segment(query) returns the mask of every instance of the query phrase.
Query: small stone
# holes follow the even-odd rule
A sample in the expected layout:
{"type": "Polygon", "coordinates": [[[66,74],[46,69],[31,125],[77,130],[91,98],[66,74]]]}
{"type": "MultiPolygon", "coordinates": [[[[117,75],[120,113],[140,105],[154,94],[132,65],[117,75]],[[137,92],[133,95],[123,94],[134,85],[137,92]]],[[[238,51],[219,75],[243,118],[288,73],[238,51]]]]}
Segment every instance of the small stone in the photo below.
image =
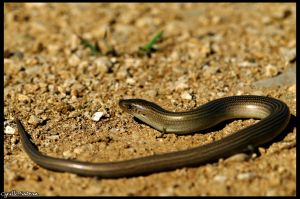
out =
{"type": "Polygon", "coordinates": [[[158,92],[155,90],[149,90],[145,92],[146,94],[147,95],[151,97],[154,97],[158,95],[158,92]]]}
{"type": "Polygon", "coordinates": [[[178,60],[179,58],[179,53],[177,51],[173,51],[170,56],[168,60],[171,61],[178,60]]]}
{"type": "Polygon", "coordinates": [[[74,149],[74,153],[76,154],[80,154],[83,153],[83,152],[88,150],[88,145],[82,145],[84,146],[79,146],[74,149]]]}
{"type": "MultiPolygon", "coordinates": [[[[73,111],[69,113],[68,117],[70,118],[74,118],[79,117],[82,113],[79,111],[73,111]]],[[[88,118],[89,118],[89,117],[88,116],[88,118]]]]}
{"type": "Polygon", "coordinates": [[[192,95],[191,95],[186,91],[182,93],[181,96],[182,99],[191,100],[192,99],[192,95]]]}
{"type": "Polygon", "coordinates": [[[25,3],[25,6],[28,8],[32,9],[33,8],[37,8],[41,9],[42,7],[46,5],[46,3],[40,3],[34,2],[36,3],[25,3]]]}
{"type": "Polygon", "coordinates": [[[248,173],[242,173],[238,174],[237,179],[242,180],[249,180],[254,178],[255,176],[255,174],[250,172],[246,172],[248,173]]]}
{"type": "Polygon", "coordinates": [[[101,57],[97,59],[94,62],[94,63],[96,66],[97,67],[97,71],[99,71],[101,73],[105,73],[109,71],[113,64],[112,63],[107,57],[101,57]]]}
{"type": "Polygon", "coordinates": [[[277,67],[274,66],[270,64],[267,65],[265,71],[266,69],[266,76],[269,77],[273,77],[277,75],[278,74],[278,70],[277,67]]]}
{"type": "Polygon", "coordinates": [[[43,122],[43,120],[34,115],[31,115],[28,121],[28,123],[33,125],[36,126],[43,122]]]}
{"type": "Polygon", "coordinates": [[[26,103],[30,102],[30,98],[27,96],[22,94],[18,94],[18,101],[25,103],[26,103]]]}
{"type": "Polygon", "coordinates": [[[113,57],[109,60],[113,63],[116,63],[117,62],[117,58],[115,57],[113,57]]]}
{"type": "Polygon", "coordinates": [[[92,117],[91,119],[94,121],[97,121],[95,122],[99,121],[104,114],[103,112],[95,112],[92,117]]]}
{"type": "Polygon", "coordinates": [[[80,44],[80,40],[76,34],[72,34],[74,35],[71,35],[70,42],[70,48],[71,50],[75,50],[80,44]]]}
{"type": "Polygon", "coordinates": [[[48,84],[41,82],[37,85],[39,85],[39,90],[40,88],[41,92],[47,92],[48,90],[48,84]]]}
{"type": "Polygon", "coordinates": [[[276,190],[277,189],[269,189],[268,191],[267,189],[266,196],[278,196],[278,194],[276,190]]]}
{"type": "Polygon", "coordinates": [[[291,62],[296,59],[296,48],[291,48],[293,49],[287,48],[280,48],[280,51],[281,55],[285,61],[287,63],[291,62]]]}
{"type": "Polygon", "coordinates": [[[116,75],[117,79],[123,79],[129,75],[128,71],[126,70],[128,69],[123,68],[119,70],[116,75]]]}
{"type": "Polygon", "coordinates": [[[221,183],[226,182],[224,181],[228,178],[226,176],[222,175],[216,175],[213,179],[214,181],[221,182],[221,183]]]}
{"type": "Polygon", "coordinates": [[[141,65],[141,60],[138,59],[128,58],[125,60],[125,64],[126,68],[128,68],[132,67],[137,68],[141,65]]]}
{"type": "Polygon", "coordinates": [[[218,97],[222,97],[226,94],[223,92],[217,92],[217,95],[218,97]]]}
{"type": "Polygon", "coordinates": [[[56,54],[60,51],[61,47],[60,45],[56,44],[48,44],[50,45],[46,45],[48,46],[46,47],[48,52],[50,53],[48,54],[56,54]]]}
{"type": "Polygon", "coordinates": [[[237,153],[239,154],[234,154],[236,155],[231,156],[224,161],[226,162],[240,162],[248,160],[250,157],[250,156],[244,153],[237,153]]]}
{"type": "Polygon", "coordinates": [[[254,95],[263,96],[264,94],[264,92],[260,90],[256,90],[258,91],[254,91],[250,94],[254,95]]]}
{"type": "Polygon", "coordinates": [[[290,92],[296,93],[296,84],[293,85],[288,88],[289,93],[290,92]]]}
{"type": "Polygon", "coordinates": [[[203,77],[209,78],[215,74],[219,71],[219,67],[213,66],[207,66],[206,64],[207,67],[204,66],[204,70],[205,70],[203,74],[205,76],[203,77]]]}
{"type": "Polygon", "coordinates": [[[133,85],[137,82],[132,78],[127,78],[126,81],[127,84],[133,85]]]}
{"type": "Polygon", "coordinates": [[[74,156],[70,150],[66,151],[64,151],[63,154],[64,157],[68,159],[70,158],[74,158],[74,156]]]}
{"type": "Polygon", "coordinates": [[[15,134],[15,129],[10,126],[6,126],[5,129],[4,133],[6,134],[10,134],[11,135],[15,134]]]}
{"type": "Polygon", "coordinates": [[[175,83],[175,88],[176,90],[180,89],[184,89],[188,88],[187,80],[186,77],[183,76],[179,78],[175,83]]]}
{"type": "Polygon", "coordinates": [[[71,88],[71,93],[70,91],[71,96],[78,97],[78,96],[82,96],[82,91],[84,90],[84,86],[83,86],[80,84],[74,84],[71,88]]]}
{"type": "Polygon", "coordinates": [[[238,65],[241,67],[256,67],[257,65],[257,63],[256,62],[244,61],[242,63],[241,61],[238,65]]]}
{"type": "Polygon", "coordinates": [[[242,95],[243,93],[243,91],[239,90],[236,92],[236,95],[242,95]]]}
{"type": "Polygon", "coordinates": [[[25,87],[27,91],[27,92],[32,94],[36,93],[36,91],[41,87],[37,84],[28,84],[30,85],[25,85],[25,87]]]}
{"type": "Polygon", "coordinates": [[[47,138],[53,140],[58,140],[59,139],[59,135],[50,135],[52,136],[48,136],[47,138]]]}
{"type": "Polygon", "coordinates": [[[262,147],[259,147],[258,150],[260,154],[265,154],[266,153],[266,149],[262,147]]]}
{"type": "Polygon", "coordinates": [[[72,55],[68,60],[68,64],[71,66],[78,66],[80,62],[80,58],[76,55],[72,55]]]}

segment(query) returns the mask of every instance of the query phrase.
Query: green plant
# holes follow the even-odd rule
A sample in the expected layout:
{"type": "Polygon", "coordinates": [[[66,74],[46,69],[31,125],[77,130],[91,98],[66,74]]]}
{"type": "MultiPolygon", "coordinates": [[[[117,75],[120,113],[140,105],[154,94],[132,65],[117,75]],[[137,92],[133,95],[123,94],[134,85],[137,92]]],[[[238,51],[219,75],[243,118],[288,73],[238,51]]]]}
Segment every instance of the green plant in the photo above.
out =
{"type": "Polygon", "coordinates": [[[145,46],[139,48],[139,53],[144,54],[149,54],[155,50],[154,47],[155,44],[161,39],[163,35],[163,31],[161,31],[155,35],[145,46]]]}
{"type": "Polygon", "coordinates": [[[94,45],[89,41],[88,40],[83,38],[79,36],[81,43],[81,44],[87,48],[89,48],[92,54],[92,55],[96,56],[101,54],[101,51],[98,45],[97,46],[97,42],[96,41],[94,45]]]}

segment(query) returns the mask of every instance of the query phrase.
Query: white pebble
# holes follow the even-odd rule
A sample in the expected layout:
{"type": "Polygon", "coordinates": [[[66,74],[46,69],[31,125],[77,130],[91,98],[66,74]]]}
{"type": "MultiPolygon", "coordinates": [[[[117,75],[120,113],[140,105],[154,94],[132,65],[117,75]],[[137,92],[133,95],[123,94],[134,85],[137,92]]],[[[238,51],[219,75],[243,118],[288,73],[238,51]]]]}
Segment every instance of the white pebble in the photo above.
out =
{"type": "Polygon", "coordinates": [[[33,125],[36,126],[42,123],[43,121],[43,120],[34,115],[31,115],[28,121],[28,123],[33,125]]]}
{"type": "Polygon", "coordinates": [[[240,153],[233,155],[226,159],[225,161],[228,162],[240,162],[248,160],[250,157],[250,156],[244,153],[240,153]]]}
{"type": "Polygon", "coordinates": [[[68,60],[68,64],[71,66],[78,66],[80,62],[80,58],[76,55],[72,55],[68,60]]]}
{"type": "Polygon", "coordinates": [[[276,190],[277,189],[269,189],[268,191],[267,189],[266,196],[277,196],[278,194],[276,190]]]}
{"type": "Polygon", "coordinates": [[[291,92],[296,93],[296,84],[294,84],[288,88],[288,91],[291,92]]]}
{"type": "Polygon", "coordinates": [[[257,66],[257,63],[253,62],[245,61],[241,62],[239,64],[240,67],[253,67],[257,66]]]}
{"type": "Polygon", "coordinates": [[[253,173],[249,172],[247,173],[242,173],[238,174],[237,179],[242,180],[247,180],[251,179],[256,175],[253,173]]]}
{"type": "Polygon", "coordinates": [[[25,103],[30,102],[30,98],[27,96],[22,94],[18,94],[18,96],[17,97],[19,102],[21,102],[25,103]]]}
{"type": "Polygon", "coordinates": [[[182,93],[181,96],[182,99],[191,100],[192,98],[192,96],[186,91],[182,93]]]}
{"type": "Polygon", "coordinates": [[[178,89],[183,89],[188,88],[187,79],[183,76],[179,78],[175,83],[175,87],[176,91],[178,89]]]}
{"type": "Polygon", "coordinates": [[[266,94],[264,92],[260,90],[257,90],[250,93],[253,95],[263,96],[266,94]]]}
{"type": "Polygon", "coordinates": [[[15,134],[15,129],[9,126],[6,126],[5,128],[5,132],[4,130],[5,134],[10,134],[11,135],[15,134]]]}
{"type": "Polygon", "coordinates": [[[50,135],[52,136],[48,136],[47,138],[53,140],[58,140],[59,139],[59,135],[50,135]]]}
{"type": "Polygon", "coordinates": [[[236,92],[236,95],[242,95],[243,93],[243,91],[239,90],[236,92]]]}
{"type": "Polygon", "coordinates": [[[212,179],[215,181],[219,182],[223,182],[228,178],[226,176],[222,175],[217,175],[212,179]]]}
{"type": "Polygon", "coordinates": [[[104,114],[103,112],[95,112],[92,117],[91,119],[94,121],[97,121],[95,122],[99,121],[104,114]]]}
{"type": "Polygon", "coordinates": [[[127,78],[126,80],[126,84],[127,83],[131,85],[135,84],[135,80],[132,78],[127,78]]]}
{"type": "Polygon", "coordinates": [[[112,63],[108,58],[104,57],[99,57],[101,58],[97,58],[94,63],[95,63],[96,66],[101,73],[105,73],[109,70],[108,69],[112,67],[112,63]]]}
{"type": "Polygon", "coordinates": [[[266,66],[266,76],[268,77],[272,77],[277,75],[278,74],[278,70],[277,67],[273,66],[275,65],[269,64],[266,66]]]}
{"type": "Polygon", "coordinates": [[[72,154],[72,153],[69,149],[68,151],[64,151],[63,154],[64,158],[71,159],[69,158],[74,158],[74,154],[72,154]]]}

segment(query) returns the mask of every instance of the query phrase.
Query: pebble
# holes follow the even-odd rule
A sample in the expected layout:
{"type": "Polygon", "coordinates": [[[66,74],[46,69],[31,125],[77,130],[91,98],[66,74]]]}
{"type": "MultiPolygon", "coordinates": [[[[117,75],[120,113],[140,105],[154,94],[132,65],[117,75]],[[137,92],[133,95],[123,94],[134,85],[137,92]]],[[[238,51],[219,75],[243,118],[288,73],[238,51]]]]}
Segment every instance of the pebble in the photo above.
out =
{"type": "Polygon", "coordinates": [[[129,73],[128,73],[126,68],[123,68],[119,70],[116,75],[117,79],[123,79],[129,75],[129,73]]]}
{"type": "Polygon", "coordinates": [[[254,178],[255,177],[255,173],[249,172],[245,173],[242,173],[238,174],[237,179],[242,180],[249,180],[254,178]]]}
{"type": "Polygon", "coordinates": [[[7,134],[11,135],[15,134],[15,129],[10,126],[6,126],[5,129],[4,133],[7,134]]]}
{"type": "Polygon", "coordinates": [[[80,62],[80,58],[76,55],[72,55],[68,60],[68,64],[71,66],[78,66],[80,62]]]}
{"type": "Polygon", "coordinates": [[[296,48],[291,48],[293,49],[287,48],[280,48],[280,53],[283,58],[284,59],[286,63],[288,63],[296,59],[296,48]]]}
{"type": "Polygon", "coordinates": [[[179,78],[175,83],[175,88],[176,90],[180,89],[184,89],[188,88],[187,80],[186,77],[183,76],[179,78]]]}
{"type": "Polygon", "coordinates": [[[33,125],[36,126],[43,122],[43,120],[34,115],[31,115],[28,121],[28,123],[33,125]]]}
{"type": "Polygon", "coordinates": [[[39,109],[41,108],[35,108],[34,113],[35,111],[35,115],[41,115],[39,114],[44,113],[45,109],[43,108],[39,109]]]}
{"type": "Polygon", "coordinates": [[[19,102],[27,103],[30,102],[30,98],[27,96],[22,94],[18,94],[18,98],[17,96],[19,102]]]}
{"type": "Polygon", "coordinates": [[[83,145],[85,146],[80,146],[75,148],[74,151],[74,153],[79,154],[80,154],[87,150],[88,149],[87,145],[83,145]]]}
{"type": "Polygon", "coordinates": [[[71,50],[75,50],[80,44],[80,39],[79,38],[76,34],[72,34],[74,35],[71,35],[70,42],[70,48],[71,50]]]}
{"type": "Polygon", "coordinates": [[[97,58],[94,62],[94,63],[96,66],[97,67],[97,71],[99,71],[101,73],[105,73],[109,71],[109,70],[112,66],[113,65],[111,61],[106,57],[99,57],[101,58],[97,58]]]}
{"type": "Polygon", "coordinates": [[[72,154],[72,153],[69,149],[68,151],[64,151],[63,154],[64,157],[68,159],[70,158],[74,158],[74,154],[72,154]]]}
{"type": "Polygon", "coordinates": [[[205,76],[203,77],[209,78],[215,74],[219,71],[219,67],[213,66],[210,66],[206,67],[206,68],[203,74],[205,76]]]}
{"type": "Polygon", "coordinates": [[[242,95],[243,93],[243,91],[239,90],[236,92],[236,95],[242,95]]]}
{"type": "Polygon", "coordinates": [[[228,178],[226,176],[222,175],[216,175],[213,179],[214,181],[221,182],[221,183],[226,182],[224,181],[228,178]]]}
{"type": "Polygon", "coordinates": [[[237,64],[241,67],[256,67],[257,65],[258,64],[254,62],[244,61],[237,64]]]}
{"type": "Polygon", "coordinates": [[[288,91],[291,92],[296,93],[296,84],[294,84],[288,88],[288,91]]]}
{"type": "Polygon", "coordinates": [[[25,6],[31,9],[32,8],[39,8],[39,9],[46,5],[46,3],[40,3],[34,2],[36,3],[25,3],[25,6]]]}
{"type": "Polygon", "coordinates": [[[156,97],[158,95],[158,91],[156,90],[149,90],[145,92],[146,94],[147,95],[151,97],[156,97]]]}
{"type": "Polygon", "coordinates": [[[132,67],[137,68],[141,65],[141,60],[139,59],[127,58],[125,61],[125,67],[128,68],[132,67]]]}
{"type": "MultiPolygon", "coordinates": [[[[70,118],[74,118],[79,117],[82,113],[79,111],[75,111],[77,110],[70,112],[68,116],[70,118]]],[[[89,118],[88,116],[87,118],[89,118]]]]}
{"type": "Polygon", "coordinates": [[[233,155],[226,159],[225,162],[240,162],[248,160],[250,157],[250,156],[244,153],[239,153],[234,155],[233,155]]]}
{"type": "Polygon", "coordinates": [[[116,63],[117,62],[117,58],[115,57],[113,57],[109,60],[113,63],[116,63]]]}
{"type": "Polygon", "coordinates": [[[28,92],[27,93],[35,94],[36,92],[40,87],[38,84],[28,84],[30,85],[25,85],[24,89],[28,92]]]}
{"type": "Polygon", "coordinates": [[[251,92],[252,95],[255,95],[262,96],[266,93],[262,92],[264,91],[259,90],[251,92]]]}
{"type": "Polygon", "coordinates": [[[265,69],[265,73],[267,77],[273,77],[277,75],[278,74],[278,70],[277,67],[273,66],[275,65],[269,64],[268,64],[265,69]]]}
{"type": "Polygon", "coordinates": [[[99,121],[104,114],[103,112],[95,112],[92,117],[91,119],[94,121],[97,121],[95,122],[99,121]]]}
{"type": "Polygon", "coordinates": [[[48,45],[47,46],[47,50],[49,53],[50,54],[56,54],[60,51],[61,47],[59,44],[50,44],[48,45]]]}
{"type": "Polygon", "coordinates": [[[132,78],[127,78],[126,81],[126,83],[130,85],[133,85],[137,82],[132,78]]]}
{"type": "Polygon", "coordinates": [[[14,145],[18,142],[18,140],[14,135],[11,139],[11,144],[14,145]]]}
{"type": "Polygon", "coordinates": [[[192,95],[191,95],[186,91],[182,93],[181,96],[182,99],[191,100],[192,99],[192,95]]]}
{"type": "Polygon", "coordinates": [[[218,97],[222,97],[226,94],[223,92],[217,92],[217,95],[218,97]]]}
{"type": "Polygon", "coordinates": [[[278,194],[276,190],[274,189],[269,189],[268,191],[267,189],[266,196],[278,196],[278,194]]]}
{"type": "Polygon", "coordinates": [[[260,154],[265,154],[266,153],[266,149],[262,147],[259,147],[258,150],[260,154]]]}
{"type": "Polygon", "coordinates": [[[80,84],[74,84],[71,88],[71,93],[70,91],[71,96],[72,96],[76,97],[81,96],[83,89],[84,91],[84,86],[80,84]]]}

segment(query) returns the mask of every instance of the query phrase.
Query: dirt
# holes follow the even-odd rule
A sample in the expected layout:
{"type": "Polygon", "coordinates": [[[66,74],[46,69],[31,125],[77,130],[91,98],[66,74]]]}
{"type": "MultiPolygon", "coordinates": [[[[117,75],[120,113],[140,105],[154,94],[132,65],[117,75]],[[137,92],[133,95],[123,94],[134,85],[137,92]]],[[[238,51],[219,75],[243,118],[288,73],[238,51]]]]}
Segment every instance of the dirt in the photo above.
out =
{"type": "Polygon", "coordinates": [[[296,84],[292,83],[270,87],[253,86],[254,82],[278,76],[296,65],[296,3],[235,4],[221,3],[183,3],[155,4],[121,3],[85,4],[5,3],[4,8],[4,173],[4,193],[25,192],[51,196],[56,195],[148,195],[152,196],[195,195],[199,196],[224,195],[287,196],[296,195],[296,127],[291,124],[281,137],[251,155],[240,155],[212,163],[130,178],[104,179],[97,177],[84,177],[74,174],[51,171],[43,168],[34,163],[23,150],[17,130],[13,119],[18,116],[31,136],[34,143],[42,153],[55,157],[94,162],[104,162],[129,159],[167,152],[181,150],[213,142],[257,121],[252,119],[229,122],[224,127],[210,132],[179,136],[172,134],[162,134],[156,130],[136,121],[128,114],[122,111],[118,105],[119,99],[140,98],[152,101],[169,110],[178,111],[189,110],[214,99],[235,95],[250,94],[270,96],[284,101],[289,107],[292,115],[296,116],[296,84]],[[152,53],[142,54],[140,48],[144,46],[162,30],[164,36],[154,45],[152,53]],[[93,45],[98,46],[98,51],[82,44],[82,39],[93,45]],[[104,113],[99,121],[94,121],[93,116],[97,112],[104,113]]]}

